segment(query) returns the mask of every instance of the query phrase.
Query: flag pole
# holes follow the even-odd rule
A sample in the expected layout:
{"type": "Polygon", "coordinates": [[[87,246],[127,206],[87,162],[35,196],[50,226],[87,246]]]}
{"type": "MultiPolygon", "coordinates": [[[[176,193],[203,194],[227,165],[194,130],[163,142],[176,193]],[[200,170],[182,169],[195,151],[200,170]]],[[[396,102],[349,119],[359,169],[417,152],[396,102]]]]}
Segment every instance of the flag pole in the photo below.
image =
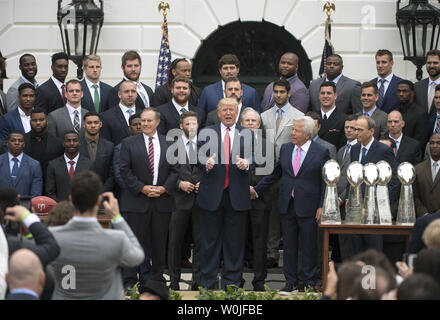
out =
{"type": "Polygon", "coordinates": [[[326,12],[327,18],[325,22],[325,40],[323,52],[321,62],[319,73],[320,78],[324,75],[325,71],[325,66],[326,60],[328,56],[334,53],[334,49],[332,44],[331,41],[331,24],[332,22],[331,17],[332,11],[336,12],[335,5],[335,4],[328,1],[327,1],[324,6],[322,10],[326,12]]]}
{"type": "Polygon", "coordinates": [[[168,32],[167,15],[167,11],[171,9],[167,2],[161,1],[158,6],[158,10],[163,16],[163,23],[161,27],[162,31],[162,37],[160,49],[159,53],[157,73],[156,80],[156,89],[161,86],[166,84],[168,80],[168,73],[171,63],[171,53],[169,43],[168,32]]]}

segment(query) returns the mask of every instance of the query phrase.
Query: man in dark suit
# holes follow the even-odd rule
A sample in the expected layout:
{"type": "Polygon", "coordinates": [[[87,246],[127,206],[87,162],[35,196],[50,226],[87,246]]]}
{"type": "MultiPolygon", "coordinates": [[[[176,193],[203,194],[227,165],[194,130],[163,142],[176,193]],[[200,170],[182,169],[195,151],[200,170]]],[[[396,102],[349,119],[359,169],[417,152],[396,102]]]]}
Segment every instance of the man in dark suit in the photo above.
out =
{"type": "MultiPolygon", "coordinates": [[[[238,123],[243,110],[247,107],[242,105],[243,90],[241,81],[236,77],[232,77],[225,80],[225,86],[224,93],[226,98],[235,98],[238,103],[238,115],[236,121],[238,123]]],[[[220,122],[220,120],[217,113],[217,109],[210,111],[207,115],[206,122],[206,126],[214,125],[220,122]]]]}
{"type": "Polygon", "coordinates": [[[332,82],[324,82],[320,85],[319,94],[319,98],[321,105],[319,114],[321,119],[321,126],[318,134],[320,138],[334,145],[337,151],[345,142],[344,127],[346,114],[340,111],[339,107],[336,104],[338,100],[338,96],[336,92],[336,85],[332,82]]]}
{"type": "Polygon", "coordinates": [[[280,192],[278,205],[281,216],[284,250],[284,265],[283,270],[286,280],[286,286],[280,290],[281,295],[290,295],[299,292],[297,287],[298,281],[297,269],[298,263],[298,239],[301,246],[302,269],[304,276],[304,285],[314,287],[316,283],[317,259],[317,223],[321,218],[325,187],[321,173],[323,165],[329,158],[329,151],[311,140],[315,125],[312,118],[305,116],[294,121],[291,132],[292,142],[284,144],[281,148],[280,157],[272,174],[265,177],[251,191],[254,198],[276,181],[281,178],[280,192]]]}
{"type": "Polygon", "coordinates": [[[114,144],[111,142],[101,137],[99,133],[102,123],[99,114],[94,111],[89,111],[84,117],[83,125],[85,129],[85,133],[81,138],[79,153],[93,161],[93,169],[100,177],[103,184],[103,191],[105,192],[113,190],[114,184],[114,176],[112,164],[113,158],[114,144]]]}
{"type": "Polygon", "coordinates": [[[48,119],[45,109],[41,108],[34,108],[31,112],[31,118],[30,122],[32,130],[24,135],[24,141],[25,145],[24,149],[24,153],[36,160],[40,163],[43,177],[43,191],[47,172],[48,162],[60,156],[64,153],[64,149],[62,145],[61,139],[49,134],[47,129],[48,119]]]}
{"type": "Polygon", "coordinates": [[[124,74],[123,80],[113,87],[113,89],[109,95],[109,108],[117,107],[119,103],[119,96],[118,94],[120,85],[125,81],[130,81],[134,83],[136,87],[137,95],[135,104],[137,109],[141,109],[146,108],[152,106],[153,90],[147,85],[141,82],[140,81],[140,77],[142,65],[142,61],[140,55],[135,51],[126,51],[122,57],[122,63],[121,67],[124,74]]]}
{"type": "MultiPolygon", "coordinates": [[[[172,143],[166,141],[166,136],[158,135],[157,130],[160,120],[160,113],[153,108],[147,108],[141,112],[142,134],[124,139],[122,143],[120,163],[120,172],[123,180],[129,192],[123,193],[121,200],[126,203],[126,209],[125,216],[135,235],[144,249],[152,258],[151,280],[166,282],[163,275],[166,262],[166,247],[168,235],[168,229],[171,213],[175,208],[175,203],[172,194],[178,178],[178,164],[171,164],[166,158],[167,150],[172,143]]],[[[148,279],[144,278],[141,271],[139,290],[141,294],[148,279]]]]}
{"type": "MultiPolygon", "coordinates": [[[[385,145],[374,139],[374,130],[375,124],[373,119],[368,116],[359,116],[356,122],[357,139],[359,143],[353,146],[350,152],[351,162],[358,161],[364,165],[368,163],[376,163],[382,160],[386,161],[392,169],[392,178],[388,186],[389,191],[390,203],[398,201],[400,190],[400,186],[396,178],[397,165],[393,151],[385,145]]],[[[370,235],[351,235],[351,241],[353,254],[359,253],[371,248],[381,251],[383,247],[382,236],[370,235]]],[[[366,189],[362,188],[362,193],[364,193],[366,189]]],[[[345,196],[348,198],[348,191],[345,196]]]]}
{"type": "Polygon", "coordinates": [[[28,249],[18,249],[10,258],[8,272],[6,275],[6,280],[10,292],[6,298],[6,300],[38,300],[43,290],[46,278],[42,265],[37,255],[28,249]]]}
{"type": "MultiPolygon", "coordinates": [[[[225,97],[224,92],[224,81],[229,78],[238,76],[240,68],[240,62],[235,54],[225,54],[220,59],[218,63],[218,68],[221,78],[221,80],[213,84],[206,86],[203,90],[199,100],[198,107],[208,113],[211,111],[216,109],[219,100],[225,97]]],[[[245,84],[242,84],[243,90],[243,105],[250,107],[259,112],[261,111],[260,101],[257,93],[255,89],[245,84]]]]}
{"type": "Polygon", "coordinates": [[[103,125],[100,132],[101,136],[107,140],[113,142],[116,146],[126,137],[131,136],[128,128],[129,124],[128,121],[131,115],[138,114],[144,109],[136,107],[135,104],[137,96],[136,85],[130,81],[124,81],[119,87],[118,97],[120,101],[119,105],[111,108],[100,115],[103,125]]]}
{"type": "Polygon", "coordinates": [[[310,98],[310,107],[312,111],[319,112],[321,105],[319,98],[319,93],[320,85],[325,81],[333,81],[336,85],[336,92],[338,95],[338,99],[337,104],[340,111],[346,114],[355,114],[363,109],[360,100],[360,82],[353,80],[342,75],[343,65],[343,61],[341,56],[334,54],[327,58],[325,68],[326,78],[317,79],[312,81],[309,88],[310,98]]]}
{"type": "Polygon", "coordinates": [[[30,114],[34,106],[35,98],[35,89],[32,84],[25,83],[19,86],[19,107],[4,115],[0,120],[0,140],[3,141],[4,146],[6,146],[6,141],[8,138],[10,133],[14,131],[22,132],[23,134],[28,132],[31,130],[30,123],[30,114]]]}
{"type": "MultiPolygon", "coordinates": [[[[168,78],[167,83],[161,86],[156,88],[153,96],[152,103],[153,108],[167,103],[170,102],[173,97],[171,90],[171,85],[174,78],[178,76],[182,76],[186,78],[191,81],[191,66],[189,62],[184,58],[178,58],[173,60],[170,66],[168,73],[168,78]]],[[[190,105],[197,106],[199,98],[201,93],[201,89],[196,86],[190,81],[190,96],[188,100],[190,105]]]]}
{"type": "Polygon", "coordinates": [[[222,278],[224,286],[231,285],[240,286],[241,282],[245,248],[246,212],[252,207],[249,193],[249,172],[252,167],[252,132],[235,124],[238,112],[236,99],[225,98],[218,101],[218,115],[221,121],[220,123],[212,126],[206,127],[200,132],[199,137],[201,148],[210,147],[208,160],[199,154],[199,163],[201,164],[202,172],[197,200],[197,205],[201,208],[200,217],[201,232],[200,236],[201,276],[201,287],[212,289],[216,285],[219,266],[221,257],[223,256],[223,273],[222,278]]]}
{"type": "Polygon", "coordinates": [[[170,288],[174,290],[179,290],[179,283],[181,275],[182,247],[184,240],[185,233],[189,224],[192,223],[192,233],[194,245],[192,265],[193,269],[192,289],[197,290],[200,283],[200,232],[199,209],[195,204],[195,201],[199,186],[202,170],[197,164],[197,142],[198,120],[198,113],[191,111],[182,113],[180,127],[182,133],[177,140],[177,154],[175,153],[176,158],[180,166],[179,174],[174,195],[176,206],[176,210],[172,212],[169,229],[168,250],[168,267],[170,274],[170,288]]]}
{"type": "Polygon", "coordinates": [[[389,113],[387,123],[389,135],[389,138],[393,139],[396,143],[396,160],[398,164],[405,162],[409,162],[415,166],[422,161],[421,151],[420,144],[417,140],[411,138],[403,134],[403,130],[405,123],[400,112],[396,110],[389,113]]]}
{"type": "Polygon", "coordinates": [[[434,101],[434,109],[429,118],[429,127],[428,134],[429,138],[432,134],[436,133],[440,133],[440,85],[435,86],[435,93],[433,101],[434,101]]]}
{"type": "Polygon", "coordinates": [[[169,130],[178,128],[181,123],[181,114],[187,111],[192,111],[196,113],[198,118],[198,122],[202,128],[205,120],[205,112],[197,107],[189,104],[188,100],[190,96],[190,91],[191,81],[184,77],[178,76],[171,82],[171,90],[173,97],[171,101],[157,107],[157,109],[160,113],[160,123],[157,130],[160,135],[167,135],[169,130]]]}
{"type": "Polygon", "coordinates": [[[322,146],[328,150],[331,159],[336,160],[337,152],[336,146],[319,137],[318,132],[319,132],[322,125],[322,121],[321,117],[317,113],[313,111],[309,111],[304,115],[311,117],[314,121],[315,126],[314,129],[313,136],[312,134],[311,140],[322,146]]]}
{"type": "MultiPolygon", "coordinates": [[[[281,79],[287,80],[290,84],[291,92],[289,99],[289,103],[300,111],[304,113],[308,111],[310,99],[308,90],[304,84],[299,78],[297,74],[298,68],[298,57],[295,53],[287,52],[281,56],[279,63],[279,72],[281,76],[281,79]]],[[[271,108],[275,105],[273,94],[273,87],[274,81],[266,87],[261,105],[262,112],[263,112],[271,108]]]]}
{"type": "Polygon", "coordinates": [[[440,176],[439,172],[440,162],[440,134],[435,133],[431,136],[429,140],[430,159],[423,161],[416,166],[416,179],[414,183],[414,197],[416,214],[418,217],[430,213],[434,212],[440,209],[440,197],[438,196],[440,193],[440,176]]]}
{"type": "Polygon", "coordinates": [[[397,89],[397,85],[401,78],[393,74],[392,70],[394,62],[393,59],[393,54],[389,50],[383,49],[379,49],[376,53],[375,57],[378,76],[370,81],[377,85],[378,91],[378,100],[376,104],[377,108],[378,108],[386,113],[389,113],[397,108],[399,104],[398,102],[396,93],[397,89]]]}
{"type": "Polygon", "coordinates": [[[428,140],[426,127],[427,128],[429,124],[427,113],[419,106],[414,102],[414,85],[411,81],[407,80],[401,80],[397,87],[397,95],[399,103],[398,111],[402,114],[405,125],[403,129],[403,134],[419,141],[422,150],[424,150],[427,140],[428,140]]]}
{"type": "MultiPolygon", "coordinates": [[[[245,257],[252,266],[254,273],[254,277],[252,281],[254,291],[265,291],[264,285],[267,274],[267,243],[269,219],[269,215],[272,203],[271,190],[269,189],[260,194],[258,198],[251,201],[252,207],[248,214],[247,233],[247,241],[252,244],[246,247],[246,254],[248,250],[251,257],[245,257]]],[[[259,131],[261,124],[260,114],[251,108],[245,108],[240,117],[240,125],[253,131],[255,136],[255,158],[259,157],[267,159],[265,163],[257,163],[259,166],[258,171],[252,170],[249,175],[251,186],[255,186],[266,174],[270,174],[273,169],[273,165],[267,158],[266,145],[266,141],[264,137],[258,137],[259,132],[262,136],[262,131],[259,131]],[[260,169],[265,171],[259,172],[260,169]]]]}
{"type": "Polygon", "coordinates": [[[362,83],[361,88],[361,102],[363,107],[362,111],[356,114],[357,117],[362,115],[371,117],[375,123],[374,138],[377,140],[386,139],[387,135],[387,114],[376,106],[379,99],[378,89],[375,82],[366,82],[362,83]]]}
{"type": "Polygon", "coordinates": [[[426,69],[428,73],[429,77],[421,80],[417,82],[414,86],[415,98],[414,96],[415,104],[417,105],[428,115],[432,115],[433,112],[435,112],[433,107],[434,103],[435,87],[440,84],[440,50],[435,49],[427,52],[426,57],[426,69]]]}
{"type": "Polygon", "coordinates": [[[108,99],[109,95],[112,90],[112,87],[106,83],[100,81],[101,71],[102,70],[101,63],[101,58],[98,56],[93,54],[86,56],[83,60],[83,70],[85,74],[84,78],[81,82],[82,89],[83,95],[81,102],[82,107],[91,111],[96,111],[97,113],[101,113],[109,108],[109,104],[108,99]]]}
{"type": "MultiPolygon", "coordinates": [[[[8,111],[7,104],[6,95],[1,89],[0,91],[0,115],[3,115],[7,113],[8,111]]],[[[5,67],[4,59],[0,58],[0,74],[2,74],[5,67]]]]}
{"type": "Polygon", "coordinates": [[[53,73],[52,77],[38,87],[36,91],[36,96],[35,107],[44,108],[48,114],[53,111],[64,106],[66,102],[65,94],[66,90],[65,84],[65,80],[68,73],[68,68],[69,62],[67,54],[63,52],[53,54],[51,59],[52,63],[51,68],[53,73]]]}
{"type": "Polygon", "coordinates": [[[63,143],[64,151],[63,155],[49,162],[47,172],[45,195],[52,198],[58,202],[68,199],[71,191],[70,188],[70,182],[73,176],[82,171],[91,170],[93,162],[88,158],[79,153],[80,143],[80,135],[75,131],[64,133],[63,143]]]}
{"type": "Polygon", "coordinates": [[[63,139],[66,132],[74,131],[82,135],[84,131],[82,124],[84,115],[88,110],[81,106],[81,101],[83,94],[81,83],[79,80],[73,79],[67,82],[66,87],[66,105],[48,114],[48,132],[52,135],[58,137],[59,139],[63,139]]]}
{"type": "Polygon", "coordinates": [[[17,132],[11,132],[7,142],[8,152],[0,155],[0,176],[2,177],[0,180],[0,186],[5,187],[14,187],[20,195],[34,197],[42,195],[42,188],[43,182],[40,164],[34,159],[23,153],[24,147],[24,137],[23,133],[17,132]]]}

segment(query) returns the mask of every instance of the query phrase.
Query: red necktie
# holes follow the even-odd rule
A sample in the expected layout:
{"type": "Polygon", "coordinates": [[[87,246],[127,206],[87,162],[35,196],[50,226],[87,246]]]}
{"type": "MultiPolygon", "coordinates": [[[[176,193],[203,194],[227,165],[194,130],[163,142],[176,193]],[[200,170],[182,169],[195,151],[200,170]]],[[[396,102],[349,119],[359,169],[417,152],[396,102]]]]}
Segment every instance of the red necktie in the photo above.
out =
{"type": "Polygon", "coordinates": [[[71,180],[73,178],[74,174],[74,166],[75,162],[74,161],[70,161],[68,162],[70,165],[69,174],[71,180]]]}
{"type": "Polygon", "coordinates": [[[148,154],[149,164],[153,179],[154,179],[154,147],[153,140],[152,142],[153,137],[149,137],[148,154]]]}
{"type": "Polygon", "coordinates": [[[64,83],[61,87],[62,94],[62,98],[64,103],[66,102],[65,93],[65,87],[64,83]]]}
{"type": "Polygon", "coordinates": [[[229,168],[230,148],[230,138],[229,133],[230,129],[231,128],[227,127],[223,143],[225,159],[226,172],[224,185],[224,189],[226,189],[229,185],[229,168]]]}

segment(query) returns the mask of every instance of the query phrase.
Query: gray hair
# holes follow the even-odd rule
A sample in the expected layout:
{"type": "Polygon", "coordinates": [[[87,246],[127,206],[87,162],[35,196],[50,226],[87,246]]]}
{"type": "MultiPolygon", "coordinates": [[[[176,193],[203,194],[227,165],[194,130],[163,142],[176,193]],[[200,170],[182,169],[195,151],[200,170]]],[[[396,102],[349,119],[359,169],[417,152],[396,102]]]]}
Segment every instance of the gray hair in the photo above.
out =
{"type": "Polygon", "coordinates": [[[359,120],[363,119],[367,121],[368,129],[368,130],[373,129],[374,129],[376,125],[375,121],[371,117],[362,115],[363,116],[359,116],[357,120],[359,120]]]}
{"type": "Polygon", "coordinates": [[[304,124],[304,134],[306,135],[310,135],[310,137],[313,137],[315,127],[315,123],[313,119],[311,117],[307,116],[303,116],[296,119],[292,122],[303,122],[304,124]]]}
{"type": "Polygon", "coordinates": [[[250,107],[246,107],[241,113],[239,121],[240,124],[242,122],[245,115],[246,114],[252,112],[256,114],[257,114],[259,123],[261,123],[261,117],[259,113],[257,111],[250,107]]]}

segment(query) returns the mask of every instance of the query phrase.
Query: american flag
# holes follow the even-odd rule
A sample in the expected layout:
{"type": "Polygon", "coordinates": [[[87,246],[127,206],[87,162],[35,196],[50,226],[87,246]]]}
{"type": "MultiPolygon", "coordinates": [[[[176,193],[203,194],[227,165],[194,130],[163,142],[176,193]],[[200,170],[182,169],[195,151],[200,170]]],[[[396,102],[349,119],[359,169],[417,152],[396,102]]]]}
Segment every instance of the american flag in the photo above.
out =
{"type": "Polygon", "coordinates": [[[319,76],[321,77],[324,75],[325,71],[325,66],[327,57],[333,54],[334,50],[333,46],[331,42],[331,20],[327,19],[326,21],[325,28],[325,41],[322,55],[320,68],[319,71],[319,76]]]}
{"type": "Polygon", "coordinates": [[[169,46],[168,34],[167,21],[165,16],[164,21],[162,25],[162,37],[160,50],[159,55],[157,71],[156,80],[156,89],[161,86],[167,83],[168,77],[168,71],[170,67],[171,61],[171,52],[169,46]]]}

